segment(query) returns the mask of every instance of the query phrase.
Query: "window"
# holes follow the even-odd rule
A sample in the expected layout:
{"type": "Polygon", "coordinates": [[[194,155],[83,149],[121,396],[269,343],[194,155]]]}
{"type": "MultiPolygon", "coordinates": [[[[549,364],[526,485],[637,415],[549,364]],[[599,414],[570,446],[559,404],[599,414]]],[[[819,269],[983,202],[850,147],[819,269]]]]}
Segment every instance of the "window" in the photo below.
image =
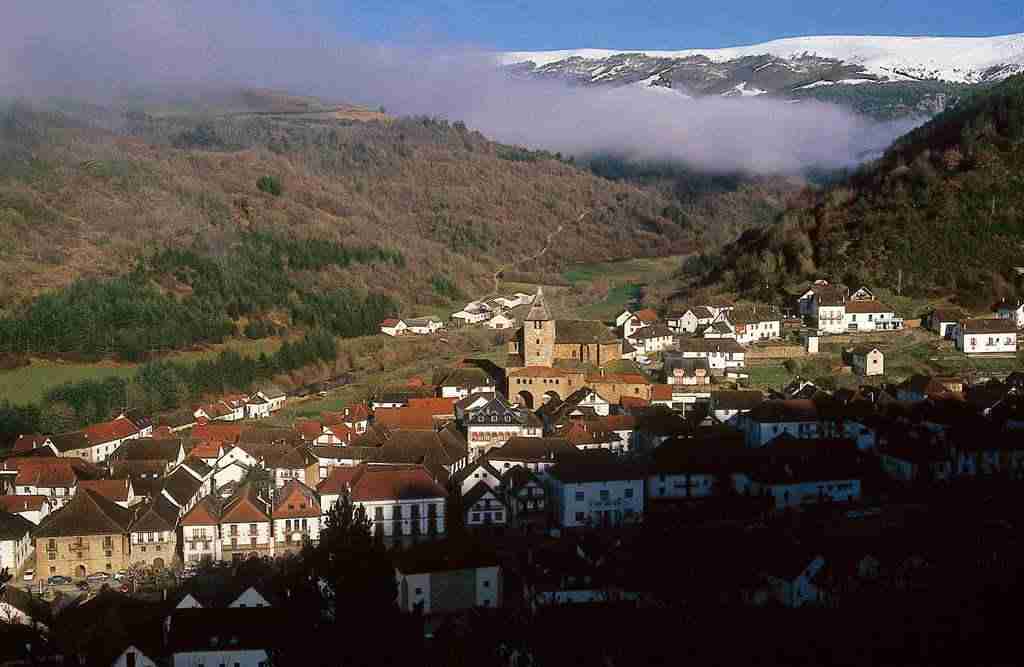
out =
{"type": "Polygon", "coordinates": [[[421,588],[417,587],[416,589],[415,587],[415,594],[418,595],[422,595],[422,593],[423,593],[421,588]]]}
{"type": "Polygon", "coordinates": [[[473,512],[472,515],[472,521],[475,522],[479,522],[481,519],[481,514],[478,512],[473,512]]]}
{"type": "Polygon", "coordinates": [[[48,550],[52,551],[56,551],[57,547],[55,539],[49,539],[48,544],[48,550]]]}
{"type": "Polygon", "coordinates": [[[499,511],[494,513],[494,519],[496,522],[500,522],[504,520],[503,516],[503,512],[499,511]]]}
{"type": "Polygon", "coordinates": [[[627,488],[624,492],[624,497],[627,498],[633,498],[633,491],[635,491],[631,488],[627,488]]]}
{"type": "Polygon", "coordinates": [[[488,580],[484,580],[483,583],[483,587],[485,588],[489,588],[490,586],[490,581],[488,580]]]}
{"type": "Polygon", "coordinates": [[[601,490],[600,493],[600,497],[601,501],[606,502],[609,500],[609,491],[607,490],[601,490]]]}
{"type": "Polygon", "coordinates": [[[584,492],[582,491],[577,491],[575,494],[575,500],[578,501],[583,501],[584,499],[584,492]]]}
{"type": "Polygon", "coordinates": [[[585,520],[584,516],[585,516],[583,512],[576,512],[575,515],[575,520],[578,522],[582,522],[585,520]]]}

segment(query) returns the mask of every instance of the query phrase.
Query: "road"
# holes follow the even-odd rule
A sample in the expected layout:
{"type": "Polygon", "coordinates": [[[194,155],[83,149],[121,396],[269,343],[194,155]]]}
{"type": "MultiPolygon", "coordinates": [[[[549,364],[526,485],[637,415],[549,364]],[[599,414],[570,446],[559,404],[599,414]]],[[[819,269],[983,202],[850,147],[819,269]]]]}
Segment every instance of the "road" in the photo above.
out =
{"type": "MultiPolygon", "coordinates": [[[[503,272],[510,270],[524,263],[538,259],[546,254],[549,249],[554,238],[563,231],[566,223],[561,223],[558,227],[547,235],[545,243],[541,250],[534,254],[520,259],[516,261],[501,267],[493,274],[494,286],[493,294],[496,295],[500,293],[500,277],[503,272]]],[[[592,212],[588,210],[580,215],[575,222],[578,224],[588,215],[592,212]]]]}

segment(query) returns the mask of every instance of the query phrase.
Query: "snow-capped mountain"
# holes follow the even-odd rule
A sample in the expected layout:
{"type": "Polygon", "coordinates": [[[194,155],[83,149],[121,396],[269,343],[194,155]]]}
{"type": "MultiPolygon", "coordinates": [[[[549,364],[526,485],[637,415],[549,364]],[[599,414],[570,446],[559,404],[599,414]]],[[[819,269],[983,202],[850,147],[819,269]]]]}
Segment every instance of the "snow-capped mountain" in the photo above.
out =
{"type": "Polygon", "coordinates": [[[940,37],[820,36],[781,39],[755,45],[727,48],[666,51],[580,49],[580,50],[498,53],[498,62],[516,75],[569,81],[581,85],[635,85],[646,90],[671,91],[691,97],[708,95],[739,96],[773,95],[797,99],[810,97],[867,100],[864,110],[884,115],[940,110],[962,85],[998,81],[1024,71],[1024,33],[980,38],[940,37]],[[892,85],[885,92],[887,99],[881,107],[872,107],[871,99],[881,95],[871,90],[879,84],[898,84],[908,95],[893,102],[892,85]],[[866,84],[873,86],[849,95],[848,87],[866,84]]]}

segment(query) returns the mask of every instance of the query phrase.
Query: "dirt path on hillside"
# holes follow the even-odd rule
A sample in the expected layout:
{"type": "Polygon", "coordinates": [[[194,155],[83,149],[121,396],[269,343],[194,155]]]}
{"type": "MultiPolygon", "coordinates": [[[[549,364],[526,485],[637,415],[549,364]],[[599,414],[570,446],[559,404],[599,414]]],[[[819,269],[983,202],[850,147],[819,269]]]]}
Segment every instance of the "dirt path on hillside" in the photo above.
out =
{"type": "MultiPolygon", "coordinates": [[[[547,235],[545,243],[540,251],[530,256],[521,259],[501,267],[493,274],[494,286],[493,295],[498,295],[500,291],[500,279],[502,273],[530,261],[538,259],[545,255],[549,249],[553,240],[565,227],[565,223],[561,223],[558,227],[547,235]]],[[[587,211],[578,216],[575,222],[578,224],[593,211],[587,211]]]]}

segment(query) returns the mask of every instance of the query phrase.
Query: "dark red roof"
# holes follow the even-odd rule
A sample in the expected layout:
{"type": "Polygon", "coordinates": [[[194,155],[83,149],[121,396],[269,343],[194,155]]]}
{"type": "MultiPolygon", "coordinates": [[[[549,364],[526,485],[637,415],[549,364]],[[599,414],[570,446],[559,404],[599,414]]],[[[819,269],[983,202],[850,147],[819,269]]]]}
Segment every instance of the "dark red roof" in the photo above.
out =
{"type": "Polygon", "coordinates": [[[43,495],[5,495],[0,497],[0,510],[15,513],[29,511],[39,511],[48,500],[47,496],[43,495]]]}
{"type": "Polygon", "coordinates": [[[85,428],[82,431],[88,438],[90,442],[93,446],[138,435],[139,430],[133,422],[122,416],[113,420],[92,425],[85,428]]]}
{"type": "Polygon", "coordinates": [[[181,526],[203,526],[216,525],[219,521],[220,514],[217,503],[213,496],[207,496],[196,504],[180,521],[181,526]]]}
{"type": "Polygon", "coordinates": [[[317,517],[322,514],[316,492],[297,480],[291,479],[277,493],[277,498],[272,513],[272,518],[304,518],[317,517]]]}
{"type": "Polygon", "coordinates": [[[106,479],[104,480],[82,480],[79,484],[79,490],[88,489],[94,491],[108,500],[115,502],[127,502],[128,498],[128,491],[130,483],[129,479],[106,479]]]}
{"type": "Polygon", "coordinates": [[[259,496],[257,487],[250,482],[242,485],[231,499],[227,503],[221,516],[221,523],[252,523],[269,521],[269,508],[264,500],[259,496]]]}

